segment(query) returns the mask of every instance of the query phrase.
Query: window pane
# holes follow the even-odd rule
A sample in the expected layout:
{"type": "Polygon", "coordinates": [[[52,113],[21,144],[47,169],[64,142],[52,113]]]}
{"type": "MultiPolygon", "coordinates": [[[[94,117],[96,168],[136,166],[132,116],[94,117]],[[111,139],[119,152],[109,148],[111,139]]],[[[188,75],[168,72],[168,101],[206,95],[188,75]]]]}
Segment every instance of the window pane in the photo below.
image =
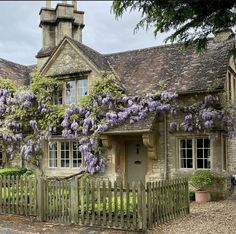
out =
{"type": "Polygon", "coordinates": [[[193,163],[192,165],[193,162],[192,159],[187,159],[187,168],[192,168],[193,167],[193,163]]]}
{"type": "Polygon", "coordinates": [[[197,139],[197,148],[203,148],[203,139],[197,139]]]}
{"type": "Polygon", "coordinates": [[[78,85],[78,98],[81,98],[85,96],[86,94],[87,96],[88,88],[88,83],[87,79],[80,79],[82,80],[78,80],[77,87],[78,85]]]}
{"type": "Polygon", "coordinates": [[[81,153],[79,150],[79,143],[77,142],[73,142],[73,167],[78,167],[80,166],[82,162],[82,158],[81,153]]]}
{"type": "Polygon", "coordinates": [[[65,103],[67,104],[76,103],[76,94],[75,89],[76,91],[75,86],[76,85],[75,81],[67,81],[66,84],[66,98],[65,103]]]}
{"type": "Polygon", "coordinates": [[[204,149],[204,158],[210,158],[210,149],[204,149]]]}
{"type": "Polygon", "coordinates": [[[203,159],[198,159],[197,162],[197,168],[204,168],[203,165],[203,159]]]}
{"type": "Polygon", "coordinates": [[[69,142],[61,142],[61,167],[69,167],[69,142]]]}
{"type": "Polygon", "coordinates": [[[187,149],[186,153],[187,152],[186,158],[192,158],[192,149],[187,149]]]}
{"type": "Polygon", "coordinates": [[[204,154],[203,149],[197,149],[197,158],[203,158],[204,157],[203,152],[204,154]]]}
{"type": "Polygon", "coordinates": [[[182,140],[180,141],[181,147],[182,148],[186,148],[186,140],[182,140]]]}
{"type": "Polygon", "coordinates": [[[204,159],[204,168],[210,168],[210,161],[208,159],[204,159]]]}
{"type": "Polygon", "coordinates": [[[192,140],[187,140],[187,148],[192,148],[192,140]]]}
{"type": "Polygon", "coordinates": [[[187,153],[185,149],[181,149],[181,158],[186,158],[187,157],[187,153]]]}
{"type": "Polygon", "coordinates": [[[49,163],[49,167],[57,167],[57,142],[53,142],[55,143],[50,143],[49,146],[49,158],[48,156],[49,163]]]}
{"type": "Polygon", "coordinates": [[[204,148],[210,148],[210,140],[208,139],[204,139],[204,148]]]}

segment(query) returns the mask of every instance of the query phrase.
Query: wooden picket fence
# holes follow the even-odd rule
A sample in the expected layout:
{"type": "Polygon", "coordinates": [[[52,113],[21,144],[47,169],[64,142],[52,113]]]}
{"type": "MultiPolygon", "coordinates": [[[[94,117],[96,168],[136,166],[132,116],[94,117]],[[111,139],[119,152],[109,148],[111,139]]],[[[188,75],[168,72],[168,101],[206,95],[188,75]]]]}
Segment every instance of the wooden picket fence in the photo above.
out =
{"type": "Polygon", "coordinates": [[[130,230],[144,230],[151,229],[158,225],[165,223],[172,219],[185,215],[189,213],[188,184],[187,179],[179,179],[156,182],[149,182],[144,185],[141,183],[124,184],[115,182],[95,180],[81,179],[74,177],[68,180],[56,180],[39,177],[37,179],[34,177],[4,176],[0,177],[0,214],[13,214],[37,216],[38,220],[59,223],[71,224],[71,223],[88,226],[96,226],[108,228],[114,228],[130,230]]]}
{"type": "Polygon", "coordinates": [[[30,215],[35,216],[36,214],[36,184],[35,179],[34,177],[14,176],[0,176],[0,213],[3,214],[7,214],[30,215]]]}
{"type": "Polygon", "coordinates": [[[165,223],[172,219],[185,215],[189,213],[188,183],[187,179],[179,179],[156,182],[150,182],[146,184],[146,187],[141,183],[126,184],[114,182],[114,183],[96,180],[85,180],[74,178],[69,181],[46,180],[39,177],[38,182],[39,187],[38,202],[39,207],[38,214],[41,221],[47,221],[61,223],[74,223],[89,226],[99,226],[109,228],[114,228],[132,230],[144,230],[153,228],[157,225],[165,223]]]}

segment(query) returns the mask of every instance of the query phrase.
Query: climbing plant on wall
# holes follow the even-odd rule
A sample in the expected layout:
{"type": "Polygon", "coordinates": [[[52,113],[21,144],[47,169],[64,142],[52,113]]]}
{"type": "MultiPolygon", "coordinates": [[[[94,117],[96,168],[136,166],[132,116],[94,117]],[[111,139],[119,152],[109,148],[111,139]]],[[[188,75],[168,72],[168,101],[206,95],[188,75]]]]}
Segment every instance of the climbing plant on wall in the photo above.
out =
{"type": "Polygon", "coordinates": [[[62,83],[53,78],[43,77],[35,73],[31,84],[28,89],[16,90],[16,86],[12,82],[4,80],[0,80],[0,136],[3,140],[4,146],[8,156],[12,159],[15,155],[20,154],[27,160],[35,159],[35,162],[38,162],[42,154],[40,146],[43,141],[49,141],[54,134],[61,135],[65,138],[79,141],[80,145],[79,149],[84,156],[85,160],[85,169],[92,174],[103,171],[106,165],[106,161],[103,155],[103,148],[100,139],[101,134],[113,127],[121,124],[127,121],[131,124],[147,118],[149,114],[154,113],[160,116],[164,114],[170,116],[173,120],[170,124],[169,131],[179,131],[194,132],[211,131],[215,129],[222,129],[228,132],[231,137],[235,136],[236,129],[235,106],[229,105],[223,108],[222,103],[222,95],[215,95],[209,94],[199,100],[187,105],[180,102],[181,98],[176,94],[165,91],[159,92],[155,91],[139,96],[127,96],[124,89],[112,75],[103,74],[100,80],[95,82],[89,94],[80,100],[79,104],[67,105],[53,105],[53,97],[55,90],[62,87],[62,83]],[[174,121],[176,115],[183,117],[178,122],[174,121]]]}

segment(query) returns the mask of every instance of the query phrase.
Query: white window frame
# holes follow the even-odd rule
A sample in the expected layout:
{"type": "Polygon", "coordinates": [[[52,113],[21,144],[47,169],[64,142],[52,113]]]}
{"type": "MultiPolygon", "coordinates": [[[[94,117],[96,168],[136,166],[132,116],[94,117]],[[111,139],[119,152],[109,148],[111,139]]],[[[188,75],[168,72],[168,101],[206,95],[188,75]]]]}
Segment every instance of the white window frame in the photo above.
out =
{"type": "Polygon", "coordinates": [[[227,94],[229,102],[232,104],[236,103],[236,77],[230,72],[228,72],[227,75],[227,80],[226,85],[227,83],[226,87],[227,85],[227,94]]]}
{"type": "Polygon", "coordinates": [[[74,144],[78,145],[76,146],[78,150],[79,145],[79,142],[73,142],[71,143],[72,147],[72,159],[71,163],[73,168],[77,168],[81,167],[81,166],[83,163],[83,157],[82,153],[80,153],[77,149],[77,151],[74,151],[74,148],[73,149],[74,144]],[[76,156],[77,156],[74,160],[74,153],[75,152],[76,152],[76,156]],[[74,166],[74,161],[76,161],[77,166],[74,166]],[[80,160],[80,164],[78,166],[78,164],[80,160]]]}
{"type": "Polygon", "coordinates": [[[70,142],[68,141],[61,141],[60,144],[60,167],[63,168],[70,168],[70,142]],[[67,161],[69,161],[68,167],[67,165],[67,161]],[[68,145],[68,149],[67,147],[68,145]],[[64,167],[63,165],[64,163],[64,167]]]}
{"type": "Polygon", "coordinates": [[[208,137],[209,143],[209,147],[205,147],[205,145],[204,140],[208,138],[196,138],[196,165],[196,169],[210,169],[211,167],[211,142],[209,138],[208,137]],[[203,167],[204,168],[199,168],[197,167],[198,163],[198,160],[202,160],[203,162],[204,167],[205,165],[205,159],[208,159],[208,157],[205,157],[205,150],[209,150],[210,152],[209,159],[210,157],[210,166],[209,168],[203,167]],[[203,145],[202,147],[198,147],[197,145],[197,141],[199,140],[203,140],[203,145]],[[203,156],[202,158],[198,158],[198,152],[197,152],[198,150],[202,150],[203,152],[203,156]]]}
{"type": "Polygon", "coordinates": [[[194,165],[194,152],[193,154],[194,148],[194,143],[192,138],[182,138],[184,139],[180,139],[179,142],[179,164],[181,169],[193,169],[194,165]],[[191,156],[192,162],[192,166],[191,168],[185,167],[181,167],[182,163],[181,164],[182,160],[187,160],[191,158],[183,158],[182,155],[182,151],[183,149],[186,153],[187,155],[187,151],[191,148],[188,148],[187,146],[183,148],[181,146],[181,141],[184,140],[191,140],[192,142],[192,149],[191,147],[192,153],[192,158],[191,156]]]}
{"type": "Polygon", "coordinates": [[[64,85],[62,97],[62,103],[65,104],[69,104],[76,103],[74,104],[78,103],[79,100],[88,94],[89,90],[88,83],[88,78],[73,78],[75,79],[70,79],[64,80],[65,84],[64,85]],[[67,82],[72,82],[70,81],[75,81],[75,99],[76,99],[73,103],[73,101],[67,103],[66,86],[67,82]],[[87,90],[87,94],[82,96],[80,95],[79,94],[79,89],[82,89],[83,91],[87,90]],[[85,86],[86,85],[81,86],[78,84],[83,83],[85,83],[81,81],[86,81],[87,85],[85,86]]]}
{"type": "Polygon", "coordinates": [[[48,145],[48,167],[51,168],[58,168],[58,146],[57,142],[50,142],[48,145]],[[50,157],[50,153],[52,150],[52,152],[54,151],[56,155],[56,158],[54,155],[53,159],[56,163],[54,163],[54,165],[56,164],[56,166],[50,166],[50,163],[52,160],[50,157]],[[54,150],[49,149],[51,148],[49,147],[53,144],[57,145],[56,146],[56,149],[54,150]]]}
{"type": "Polygon", "coordinates": [[[178,145],[177,143],[178,149],[178,168],[181,170],[208,170],[212,168],[212,153],[213,151],[212,146],[212,142],[209,138],[208,136],[182,136],[177,138],[178,145]],[[210,142],[210,147],[208,148],[206,148],[210,150],[210,167],[208,168],[198,168],[197,165],[197,139],[208,139],[210,142]],[[192,159],[193,161],[192,166],[193,164],[192,168],[182,168],[181,165],[181,140],[188,140],[191,139],[192,141],[192,159]]]}
{"type": "Polygon", "coordinates": [[[81,156],[81,163],[78,167],[74,167],[73,162],[73,143],[77,143],[77,141],[71,141],[60,139],[54,139],[56,140],[51,140],[51,142],[48,142],[47,151],[48,156],[47,158],[48,164],[48,168],[53,169],[78,169],[84,166],[84,157],[82,153],[81,156]],[[69,143],[69,167],[62,167],[61,160],[61,143],[63,143],[65,142],[69,143]],[[50,164],[50,157],[49,159],[50,153],[50,147],[49,149],[50,143],[56,143],[57,147],[57,151],[56,149],[57,155],[57,166],[55,167],[51,167],[50,164]]]}

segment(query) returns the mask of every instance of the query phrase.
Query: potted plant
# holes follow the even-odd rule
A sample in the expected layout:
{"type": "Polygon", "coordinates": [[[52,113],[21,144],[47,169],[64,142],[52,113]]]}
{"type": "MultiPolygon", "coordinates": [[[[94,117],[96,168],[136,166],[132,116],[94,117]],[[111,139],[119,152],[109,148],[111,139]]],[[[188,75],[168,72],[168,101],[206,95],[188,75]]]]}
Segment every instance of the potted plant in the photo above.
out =
{"type": "Polygon", "coordinates": [[[198,170],[194,172],[194,173],[190,178],[190,184],[196,189],[195,194],[195,201],[199,203],[202,202],[207,202],[211,200],[210,192],[208,190],[212,185],[214,181],[214,177],[210,170],[198,170]]]}

